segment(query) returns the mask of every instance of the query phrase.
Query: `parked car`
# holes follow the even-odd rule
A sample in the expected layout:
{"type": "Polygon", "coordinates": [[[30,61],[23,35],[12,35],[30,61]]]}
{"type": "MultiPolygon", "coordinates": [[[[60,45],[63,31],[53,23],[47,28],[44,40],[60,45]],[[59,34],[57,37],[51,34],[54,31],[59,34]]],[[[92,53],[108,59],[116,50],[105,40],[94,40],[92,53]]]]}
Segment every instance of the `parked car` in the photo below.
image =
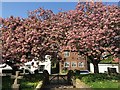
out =
{"type": "Polygon", "coordinates": [[[80,70],[80,74],[88,74],[91,73],[87,70],[80,70]]]}

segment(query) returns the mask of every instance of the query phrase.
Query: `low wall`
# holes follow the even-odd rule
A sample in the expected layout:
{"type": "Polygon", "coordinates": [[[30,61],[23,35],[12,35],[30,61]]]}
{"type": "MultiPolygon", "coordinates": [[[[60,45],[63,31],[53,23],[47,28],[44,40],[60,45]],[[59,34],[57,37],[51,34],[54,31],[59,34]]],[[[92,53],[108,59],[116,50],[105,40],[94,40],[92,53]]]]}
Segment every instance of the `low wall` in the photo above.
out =
{"type": "MultiPolygon", "coordinates": [[[[112,68],[116,68],[117,74],[119,72],[118,65],[119,64],[98,64],[99,68],[99,73],[104,73],[109,70],[107,69],[108,67],[112,68]]],[[[94,67],[92,63],[90,63],[90,72],[93,73],[94,73],[94,67]]]]}

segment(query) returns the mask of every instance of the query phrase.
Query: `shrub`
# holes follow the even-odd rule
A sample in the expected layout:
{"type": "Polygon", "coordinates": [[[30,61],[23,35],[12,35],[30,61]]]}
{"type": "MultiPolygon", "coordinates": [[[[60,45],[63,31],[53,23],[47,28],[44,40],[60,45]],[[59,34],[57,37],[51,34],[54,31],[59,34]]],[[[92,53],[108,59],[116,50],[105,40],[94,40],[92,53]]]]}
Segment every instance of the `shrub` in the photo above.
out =
{"type": "Polygon", "coordinates": [[[82,81],[86,83],[89,82],[101,81],[110,80],[120,80],[120,75],[118,74],[119,75],[114,75],[100,74],[86,74],[88,75],[83,75],[75,76],[78,78],[82,80],[82,81]]]}

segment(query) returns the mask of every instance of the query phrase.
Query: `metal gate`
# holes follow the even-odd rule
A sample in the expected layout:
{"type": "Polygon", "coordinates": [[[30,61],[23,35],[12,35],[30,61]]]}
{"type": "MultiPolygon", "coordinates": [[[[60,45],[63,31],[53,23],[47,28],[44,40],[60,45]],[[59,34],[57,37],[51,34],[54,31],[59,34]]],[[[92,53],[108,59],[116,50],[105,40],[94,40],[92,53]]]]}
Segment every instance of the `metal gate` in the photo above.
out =
{"type": "Polygon", "coordinates": [[[68,82],[68,80],[67,75],[65,75],[53,74],[54,75],[49,75],[49,83],[52,84],[57,84],[55,83],[60,84],[67,84],[68,82]]]}

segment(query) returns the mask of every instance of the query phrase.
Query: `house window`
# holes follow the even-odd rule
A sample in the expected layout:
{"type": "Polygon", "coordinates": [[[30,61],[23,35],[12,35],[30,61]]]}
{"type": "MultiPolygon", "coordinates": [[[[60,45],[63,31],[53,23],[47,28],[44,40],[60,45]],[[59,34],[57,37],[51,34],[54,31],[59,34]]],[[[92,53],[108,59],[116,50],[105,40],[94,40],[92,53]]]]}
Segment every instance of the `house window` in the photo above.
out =
{"type": "Polygon", "coordinates": [[[65,51],[64,53],[64,57],[69,57],[70,56],[70,52],[69,51],[65,51]]]}
{"type": "Polygon", "coordinates": [[[77,63],[76,62],[72,62],[71,65],[73,67],[77,67],[77,63]]]}
{"type": "Polygon", "coordinates": [[[64,62],[64,67],[69,67],[70,66],[70,62],[64,62]]]}
{"type": "Polygon", "coordinates": [[[84,68],[84,62],[80,62],[79,61],[78,66],[82,68],[83,66],[84,68]]]}

